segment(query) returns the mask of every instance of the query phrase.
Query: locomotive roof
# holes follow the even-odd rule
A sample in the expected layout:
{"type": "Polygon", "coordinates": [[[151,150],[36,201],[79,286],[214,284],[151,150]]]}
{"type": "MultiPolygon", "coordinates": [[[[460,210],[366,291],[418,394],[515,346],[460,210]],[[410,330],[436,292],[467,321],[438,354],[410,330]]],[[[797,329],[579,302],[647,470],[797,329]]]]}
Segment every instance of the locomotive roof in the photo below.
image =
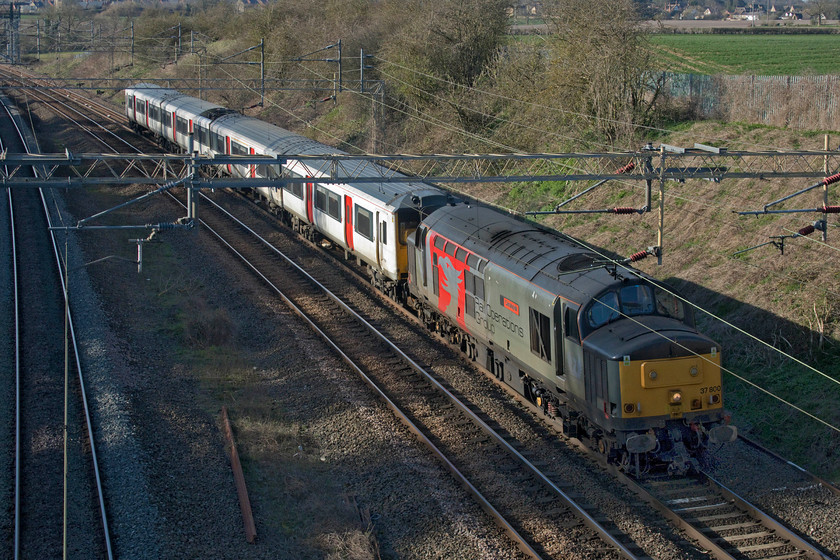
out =
{"type": "Polygon", "coordinates": [[[423,222],[433,230],[450,240],[554,294],[561,295],[576,302],[584,303],[618,281],[602,266],[596,266],[604,260],[601,256],[591,251],[569,236],[515,218],[500,211],[479,205],[458,204],[439,209],[423,222]]]}

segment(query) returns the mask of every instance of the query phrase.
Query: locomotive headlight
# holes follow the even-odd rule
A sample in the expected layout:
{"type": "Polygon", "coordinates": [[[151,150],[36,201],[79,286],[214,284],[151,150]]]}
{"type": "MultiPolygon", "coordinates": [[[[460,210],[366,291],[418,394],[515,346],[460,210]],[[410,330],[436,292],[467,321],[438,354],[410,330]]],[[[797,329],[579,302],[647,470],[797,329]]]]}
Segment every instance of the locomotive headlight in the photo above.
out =
{"type": "Polygon", "coordinates": [[[690,374],[692,377],[696,377],[699,373],[697,366],[692,366],[690,369],[690,374]]]}
{"type": "Polygon", "coordinates": [[[656,379],[658,375],[656,371],[652,371],[649,373],[649,377],[652,379],[656,379]]]}
{"type": "Polygon", "coordinates": [[[677,405],[682,403],[682,396],[681,391],[676,390],[678,391],[671,391],[670,394],[670,403],[674,405],[677,405]]]}

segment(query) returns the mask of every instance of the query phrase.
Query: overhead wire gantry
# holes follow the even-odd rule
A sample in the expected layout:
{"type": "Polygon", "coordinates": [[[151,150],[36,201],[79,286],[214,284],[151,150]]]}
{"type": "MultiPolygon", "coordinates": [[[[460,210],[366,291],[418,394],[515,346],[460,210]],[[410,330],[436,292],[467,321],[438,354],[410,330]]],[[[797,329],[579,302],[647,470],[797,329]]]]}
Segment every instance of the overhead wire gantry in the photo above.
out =
{"type": "MultiPolygon", "coordinates": [[[[386,190],[389,183],[406,182],[406,174],[413,180],[449,185],[465,183],[504,183],[534,181],[596,181],[595,185],[547,210],[534,211],[527,214],[589,213],[638,214],[654,211],[654,185],[658,193],[659,224],[656,244],[647,253],[656,255],[661,265],[664,240],[665,193],[667,182],[704,179],[716,182],[747,178],[774,179],[819,179],[818,183],[766,205],[763,210],[739,212],[745,214],[788,212],[769,208],[823,185],[823,205],[806,211],[839,213],[840,206],[828,205],[828,186],[840,180],[840,174],[829,175],[826,170],[840,170],[840,151],[733,151],[695,143],[693,149],[662,145],[655,149],[649,145],[636,152],[507,154],[397,154],[387,155],[369,154],[285,155],[281,157],[183,154],[116,154],[94,153],[22,154],[0,153],[0,185],[14,187],[70,188],[94,185],[148,184],[157,186],[158,191],[179,184],[186,188],[191,200],[186,217],[179,224],[192,224],[197,215],[197,197],[191,196],[201,189],[228,188],[280,187],[292,182],[313,182],[313,179],[282,176],[272,179],[222,177],[217,170],[226,165],[282,165],[288,161],[298,161],[306,165],[319,183],[374,183],[386,190]],[[609,180],[645,182],[645,202],[635,207],[587,210],[563,209],[567,205],[609,180]],[[22,166],[38,166],[43,172],[37,179],[20,176],[17,172],[22,166]],[[141,176],[138,165],[153,163],[153,173],[141,176]],[[375,162],[378,173],[372,176],[364,162],[375,162]]],[[[91,227],[87,219],[77,224],[77,228],[91,227]]]]}

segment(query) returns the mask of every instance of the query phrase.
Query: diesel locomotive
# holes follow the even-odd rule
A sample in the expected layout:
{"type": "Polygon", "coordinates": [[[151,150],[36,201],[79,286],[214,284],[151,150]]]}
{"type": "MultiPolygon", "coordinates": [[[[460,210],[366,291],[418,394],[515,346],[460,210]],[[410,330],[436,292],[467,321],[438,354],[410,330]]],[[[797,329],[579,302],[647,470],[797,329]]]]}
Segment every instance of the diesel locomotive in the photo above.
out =
{"type": "MultiPolygon", "coordinates": [[[[440,188],[405,176],[403,182],[382,184],[342,182],[318,172],[325,166],[285,158],[284,164],[224,166],[228,175],[266,179],[256,190],[298,232],[313,240],[324,240],[365,266],[374,286],[412,310],[431,328],[455,343],[472,359],[541,409],[568,434],[586,442],[610,460],[639,475],[654,468],[680,474],[694,469],[709,446],[733,441],[738,434],[723,408],[720,346],[696,329],[692,308],[672,288],[574,238],[489,207],[458,200],[440,188]]],[[[131,124],[171,148],[193,149],[204,155],[256,154],[278,156],[338,154],[342,152],[276,126],[205,101],[148,83],[126,89],[126,115],[131,124]]],[[[381,177],[385,173],[370,162],[353,163],[360,176],[381,177]]]]}

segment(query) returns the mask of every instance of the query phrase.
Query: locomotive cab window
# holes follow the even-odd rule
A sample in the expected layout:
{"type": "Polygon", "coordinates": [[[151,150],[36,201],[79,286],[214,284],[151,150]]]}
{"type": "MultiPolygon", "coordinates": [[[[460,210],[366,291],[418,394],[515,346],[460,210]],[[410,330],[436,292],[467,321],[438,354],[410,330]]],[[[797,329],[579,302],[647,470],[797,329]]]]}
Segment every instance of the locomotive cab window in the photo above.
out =
{"type": "Polygon", "coordinates": [[[589,324],[592,328],[597,328],[617,319],[620,318],[618,298],[615,292],[609,291],[598,296],[590,306],[586,314],[587,320],[589,324]]]}
{"type": "Polygon", "coordinates": [[[647,284],[634,284],[623,286],[616,291],[609,290],[597,296],[589,306],[585,314],[587,326],[594,329],[623,317],[629,317],[649,315],[659,315],[676,319],[693,327],[692,317],[686,311],[685,305],[679,298],[661,288],[647,284]]]}
{"type": "Polygon", "coordinates": [[[551,327],[549,317],[532,308],[529,308],[530,342],[531,351],[545,361],[551,364],[551,327]]]}
{"type": "Polygon", "coordinates": [[[691,324],[693,322],[686,315],[686,309],[684,303],[675,295],[657,287],[654,288],[656,309],[658,314],[672,317],[691,324]]]}

